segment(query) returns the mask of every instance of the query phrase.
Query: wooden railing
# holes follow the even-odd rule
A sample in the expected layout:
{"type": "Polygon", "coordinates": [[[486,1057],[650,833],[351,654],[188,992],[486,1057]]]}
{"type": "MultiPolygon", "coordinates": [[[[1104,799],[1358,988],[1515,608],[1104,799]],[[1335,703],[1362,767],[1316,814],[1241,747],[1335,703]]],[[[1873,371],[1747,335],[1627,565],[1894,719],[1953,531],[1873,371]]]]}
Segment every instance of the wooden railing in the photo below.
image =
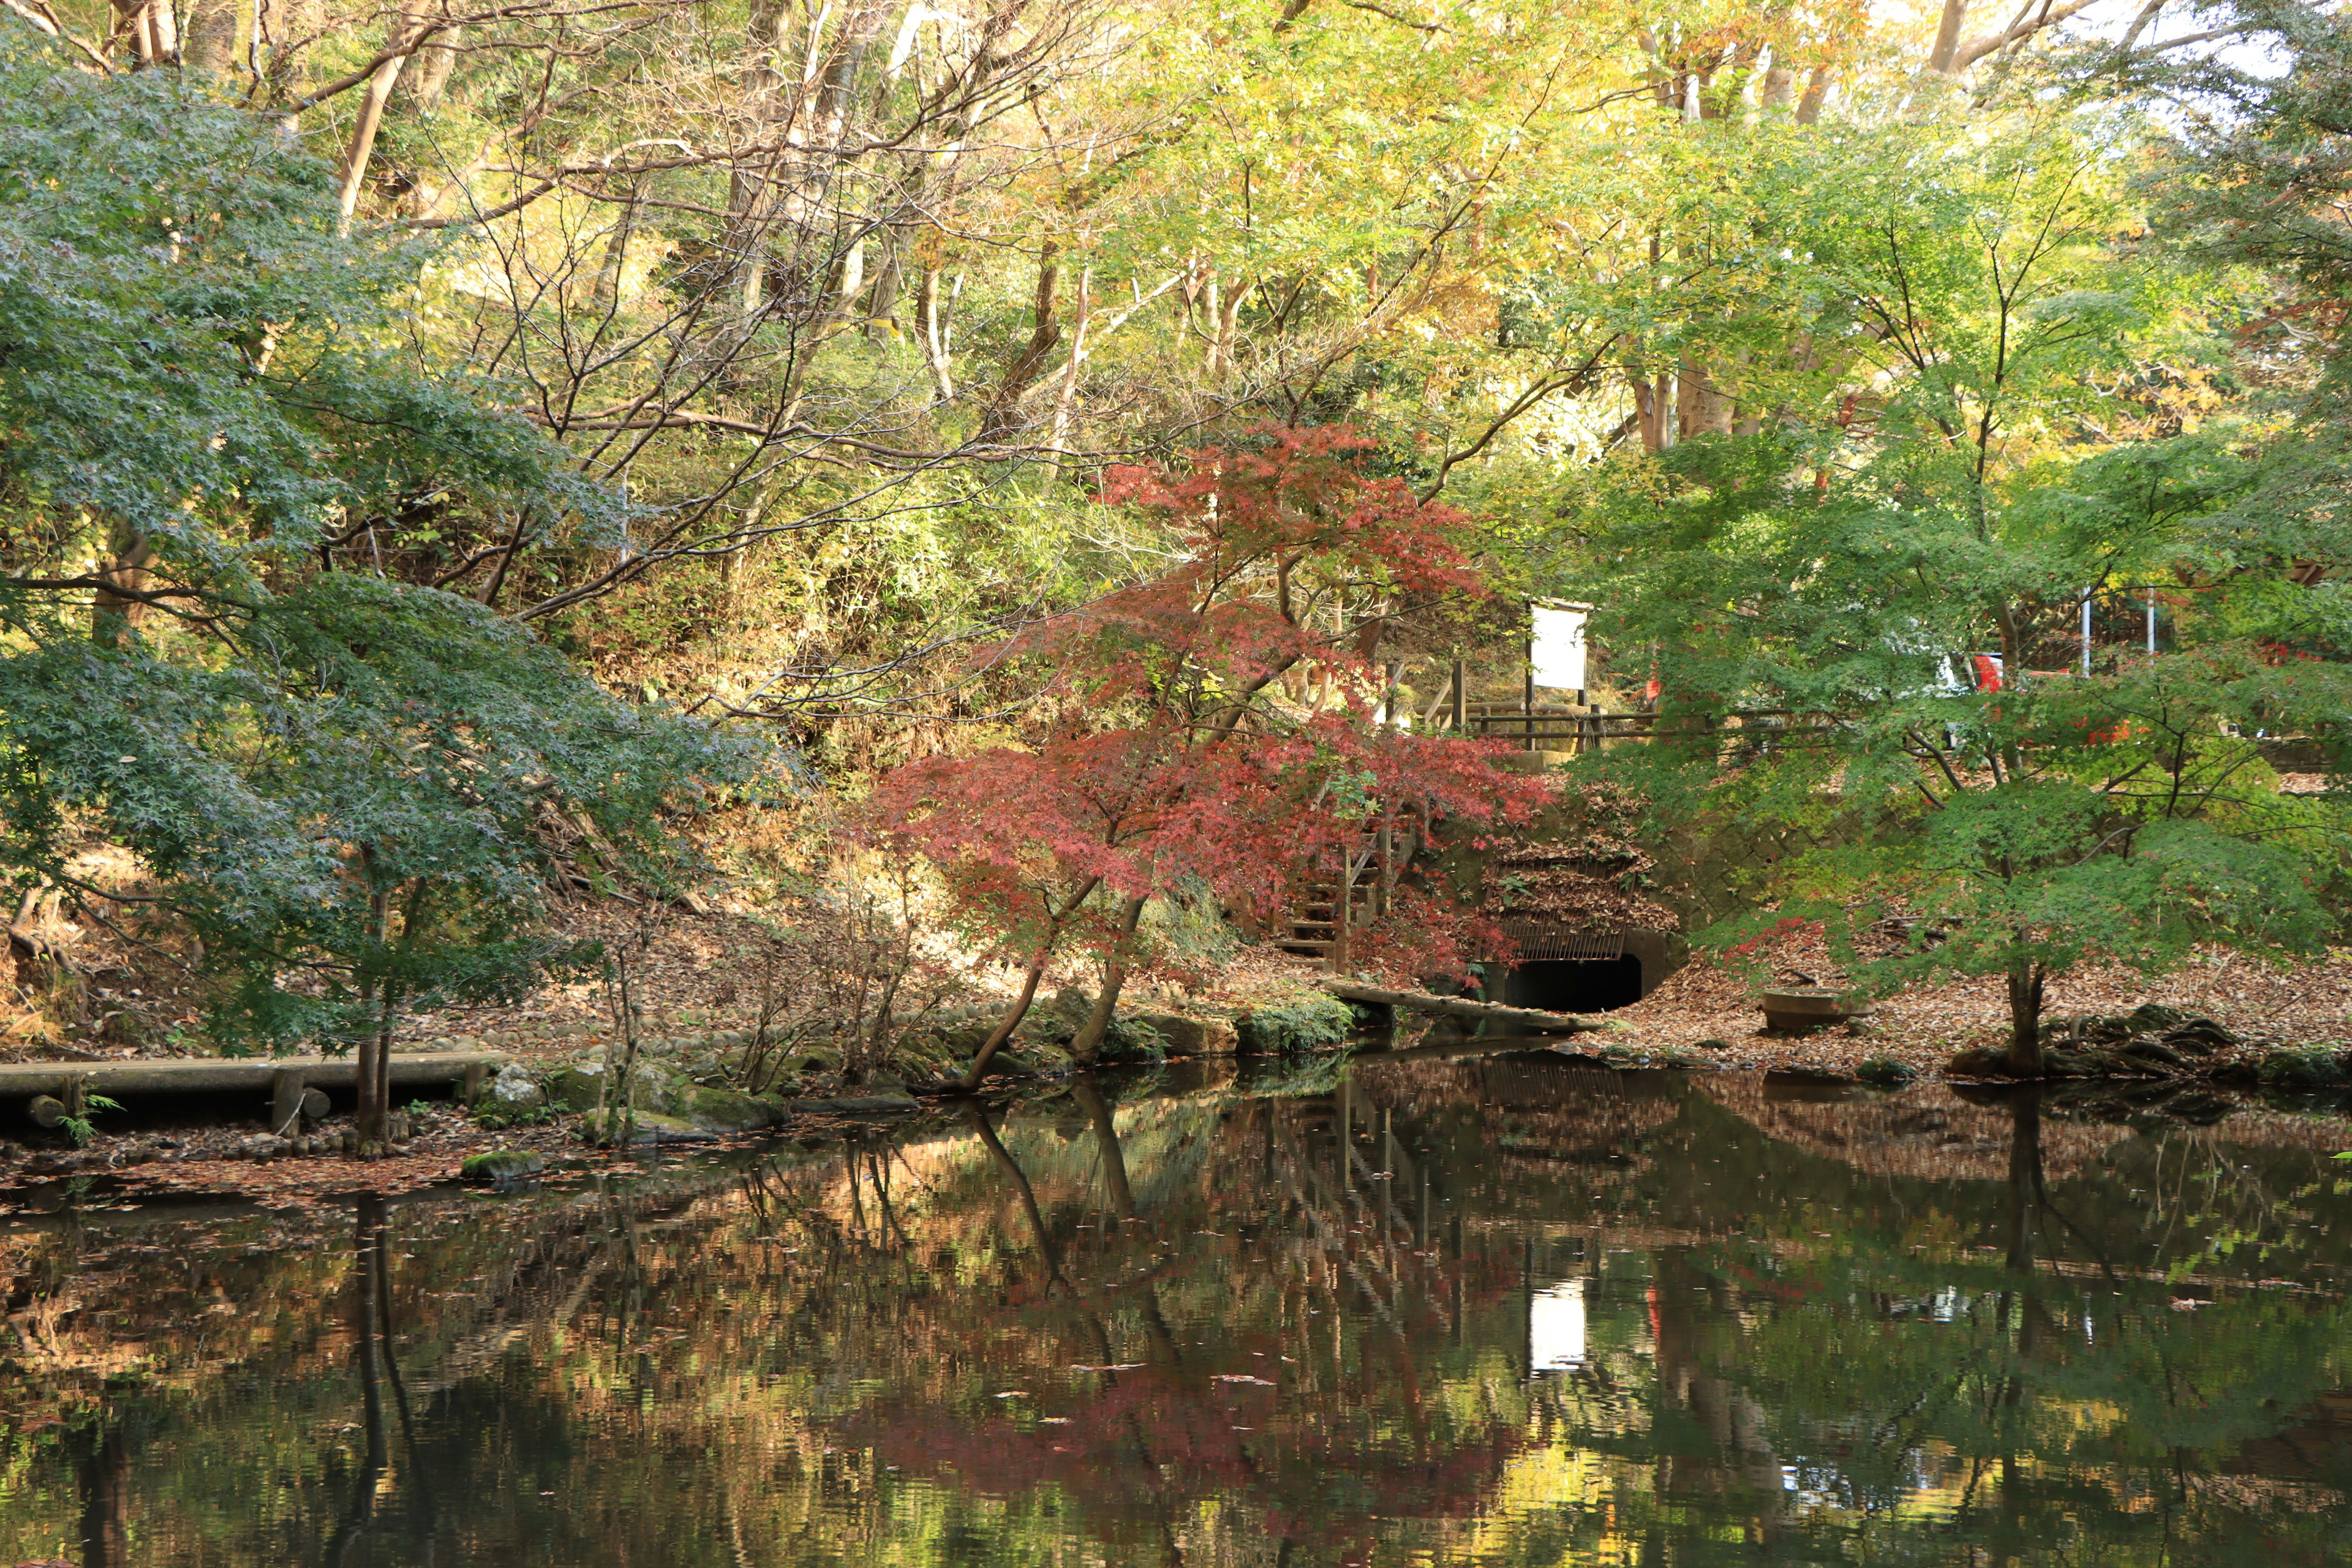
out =
{"type": "Polygon", "coordinates": [[[1646,742],[1659,738],[1686,740],[1709,735],[1760,745],[1809,742],[1818,740],[1835,721],[1825,716],[1781,710],[1748,710],[1721,716],[1660,714],[1653,712],[1610,713],[1538,710],[1534,711],[1471,711],[1465,718],[1471,733],[1516,740],[1528,749],[1580,752],[1598,749],[1611,742],[1646,742]]]}

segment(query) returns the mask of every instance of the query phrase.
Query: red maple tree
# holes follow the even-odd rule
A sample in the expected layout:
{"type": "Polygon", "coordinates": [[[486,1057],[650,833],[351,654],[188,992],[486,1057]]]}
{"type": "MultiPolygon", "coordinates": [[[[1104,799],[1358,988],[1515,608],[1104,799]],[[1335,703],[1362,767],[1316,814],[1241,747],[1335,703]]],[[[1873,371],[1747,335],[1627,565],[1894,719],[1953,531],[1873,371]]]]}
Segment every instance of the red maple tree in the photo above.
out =
{"type": "MultiPolygon", "coordinates": [[[[1471,828],[1528,820],[1548,796],[1538,781],[1498,769],[1499,742],[1408,732],[1380,713],[1381,635],[1402,618],[1484,590],[1460,542],[1468,519],[1362,468],[1373,443],[1346,428],[1265,428],[1233,447],[1202,448],[1174,466],[1112,468],[1100,500],[1148,512],[1168,530],[1176,565],[1024,633],[994,655],[1039,661],[1056,718],[1033,745],[921,760],[885,776],[870,803],[879,832],[940,866],[964,914],[1026,963],[1024,986],[974,1059],[966,1084],[975,1087],[1024,1016],[1053,954],[1076,942],[1101,959],[1104,984],[1071,1049],[1083,1061],[1097,1054],[1126,977],[1148,955],[1138,931],[1149,902],[1184,887],[1256,923],[1275,921],[1317,868],[1359,850],[1371,825],[1443,820],[1471,828]]],[[[1396,888],[1352,952],[1390,972],[1460,968],[1472,912],[1429,892],[1396,888]]]]}

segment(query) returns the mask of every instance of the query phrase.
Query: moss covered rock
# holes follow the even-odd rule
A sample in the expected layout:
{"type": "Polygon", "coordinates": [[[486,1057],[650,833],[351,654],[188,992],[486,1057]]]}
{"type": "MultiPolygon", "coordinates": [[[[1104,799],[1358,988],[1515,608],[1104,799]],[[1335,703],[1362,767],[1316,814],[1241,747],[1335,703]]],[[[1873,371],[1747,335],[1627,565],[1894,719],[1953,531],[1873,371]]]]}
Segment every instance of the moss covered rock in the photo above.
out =
{"type": "Polygon", "coordinates": [[[1151,1031],[1163,1041],[1165,1054],[1175,1057],[1234,1055],[1241,1047],[1237,1032],[1231,1020],[1169,1013],[1153,1013],[1136,1016],[1132,1024],[1151,1031]]]}
{"type": "Polygon", "coordinates": [[[2267,1086],[2284,1089],[2335,1089],[2352,1085],[2352,1066],[2347,1066],[2347,1053],[2322,1048],[2280,1049],[2263,1056],[2258,1067],[2259,1081],[2267,1086]]]}
{"type": "Polygon", "coordinates": [[[538,1174],[545,1169],[545,1159],[535,1152],[501,1149],[466,1156],[461,1165],[461,1178],[467,1182],[499,1183],[513,1181],[538,1174]]]}
{"type": "Polygon", "coordinates": [[[1238,1018],[1236,1026],[1239,1043],[1243,1050],[1255,1054],[1289,1054],[1336,1049],[1345,1045],[1356,1028],[1353,1012],[1346,1003],[1322,991],[1302,989],[1280,999],[1254,1005],[1238,1018]]]}
{"type": "Polygon", "coordinates": [[[570,1064],[554,1071],[546,1080],[545,1089],[551,1102],[565,1110],[576,1112],[592,1111],[597,1107],[608,1076],[601,1062],[570,1064]]]}
{"type": "Polygon", "coordinates": [[[607,1145],[617,1140],[625,1125],[632,1128],[631,1144],[710,1142],[718,1135],[680,1117],[641,1110],[626,1122],[621,1111],[607,1111],[602,1119],[593,1113],[585,1119],[584,1129],[591,1142],[607,1145]]]}
{"type": "Polygon", "coordinates": [[[741,1132],[770,1126],[782,1119],[781,1109],[767,1100],[725,1088],[692,1087],[682,1096],[680,1110],[684,1118],[698,1128],[716,1132],[741,1132]]]}

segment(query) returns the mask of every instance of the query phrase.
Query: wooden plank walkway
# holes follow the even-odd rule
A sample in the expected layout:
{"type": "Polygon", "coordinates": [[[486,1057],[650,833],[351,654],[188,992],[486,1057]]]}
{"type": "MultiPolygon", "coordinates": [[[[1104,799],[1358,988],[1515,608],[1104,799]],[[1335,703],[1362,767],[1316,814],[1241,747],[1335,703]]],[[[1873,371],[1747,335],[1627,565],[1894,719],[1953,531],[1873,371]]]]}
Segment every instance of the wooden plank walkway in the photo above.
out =
{"type": "Polygon", "coordinates": [[[1593,1032],[1602,1027],[1601,1020],[1588,1016],[1549,1012],[1423,993],[1391,990],[1336,978],[1317,978],[1313,984],[1344,1000],[1444,1015],[1491,1023],[1501,1028],[1520,1030],[1533,1034],[1593,1032]]]}

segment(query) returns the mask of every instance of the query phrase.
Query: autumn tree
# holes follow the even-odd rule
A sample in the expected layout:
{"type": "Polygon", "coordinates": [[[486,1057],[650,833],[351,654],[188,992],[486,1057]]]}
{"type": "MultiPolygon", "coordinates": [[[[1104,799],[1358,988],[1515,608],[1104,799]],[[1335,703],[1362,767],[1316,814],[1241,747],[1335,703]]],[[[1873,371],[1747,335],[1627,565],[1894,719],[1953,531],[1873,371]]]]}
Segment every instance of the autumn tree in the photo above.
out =
{"type": "MultiPolygon", "coordinates": [[[[1198,449],[1180,465],[1112,469],[1101,500],[1150,517],[1164,531],[1173,564],[1021,635],[998,657],[1036,663],[1054,717],[1034,745],[924,760],[885,778],[873,799],[877,828],[938,864],[971,921],[1025,963],[1024,985],[971,1065],[971,1085],[1021,1021],[1052,958],[1073,942],[1100,958],[1104,984],[1072,1049],[1083,1060],[1097,1051],[1126,978],[1141,956],[1140,921],[1149,903],[1184,888],[1260,922],[1277,916],[1318,863],[1358,855],[1367,824],[1438,819],[1467,826],[1526,820],[1545,795],[1539,783],[1498,770],[1493,743],[1402,729],[1379,711],[1381,635],[1394,624],[1479,587],[1460,540],[1467,519],[1365,471],[1371,443],[1344,429],[1269,427],[1229,447],[1198,449]]],[[[1360,950],[1396,968],[1459,966],[1462,910],[1402,887],[1360,950]]]]}

